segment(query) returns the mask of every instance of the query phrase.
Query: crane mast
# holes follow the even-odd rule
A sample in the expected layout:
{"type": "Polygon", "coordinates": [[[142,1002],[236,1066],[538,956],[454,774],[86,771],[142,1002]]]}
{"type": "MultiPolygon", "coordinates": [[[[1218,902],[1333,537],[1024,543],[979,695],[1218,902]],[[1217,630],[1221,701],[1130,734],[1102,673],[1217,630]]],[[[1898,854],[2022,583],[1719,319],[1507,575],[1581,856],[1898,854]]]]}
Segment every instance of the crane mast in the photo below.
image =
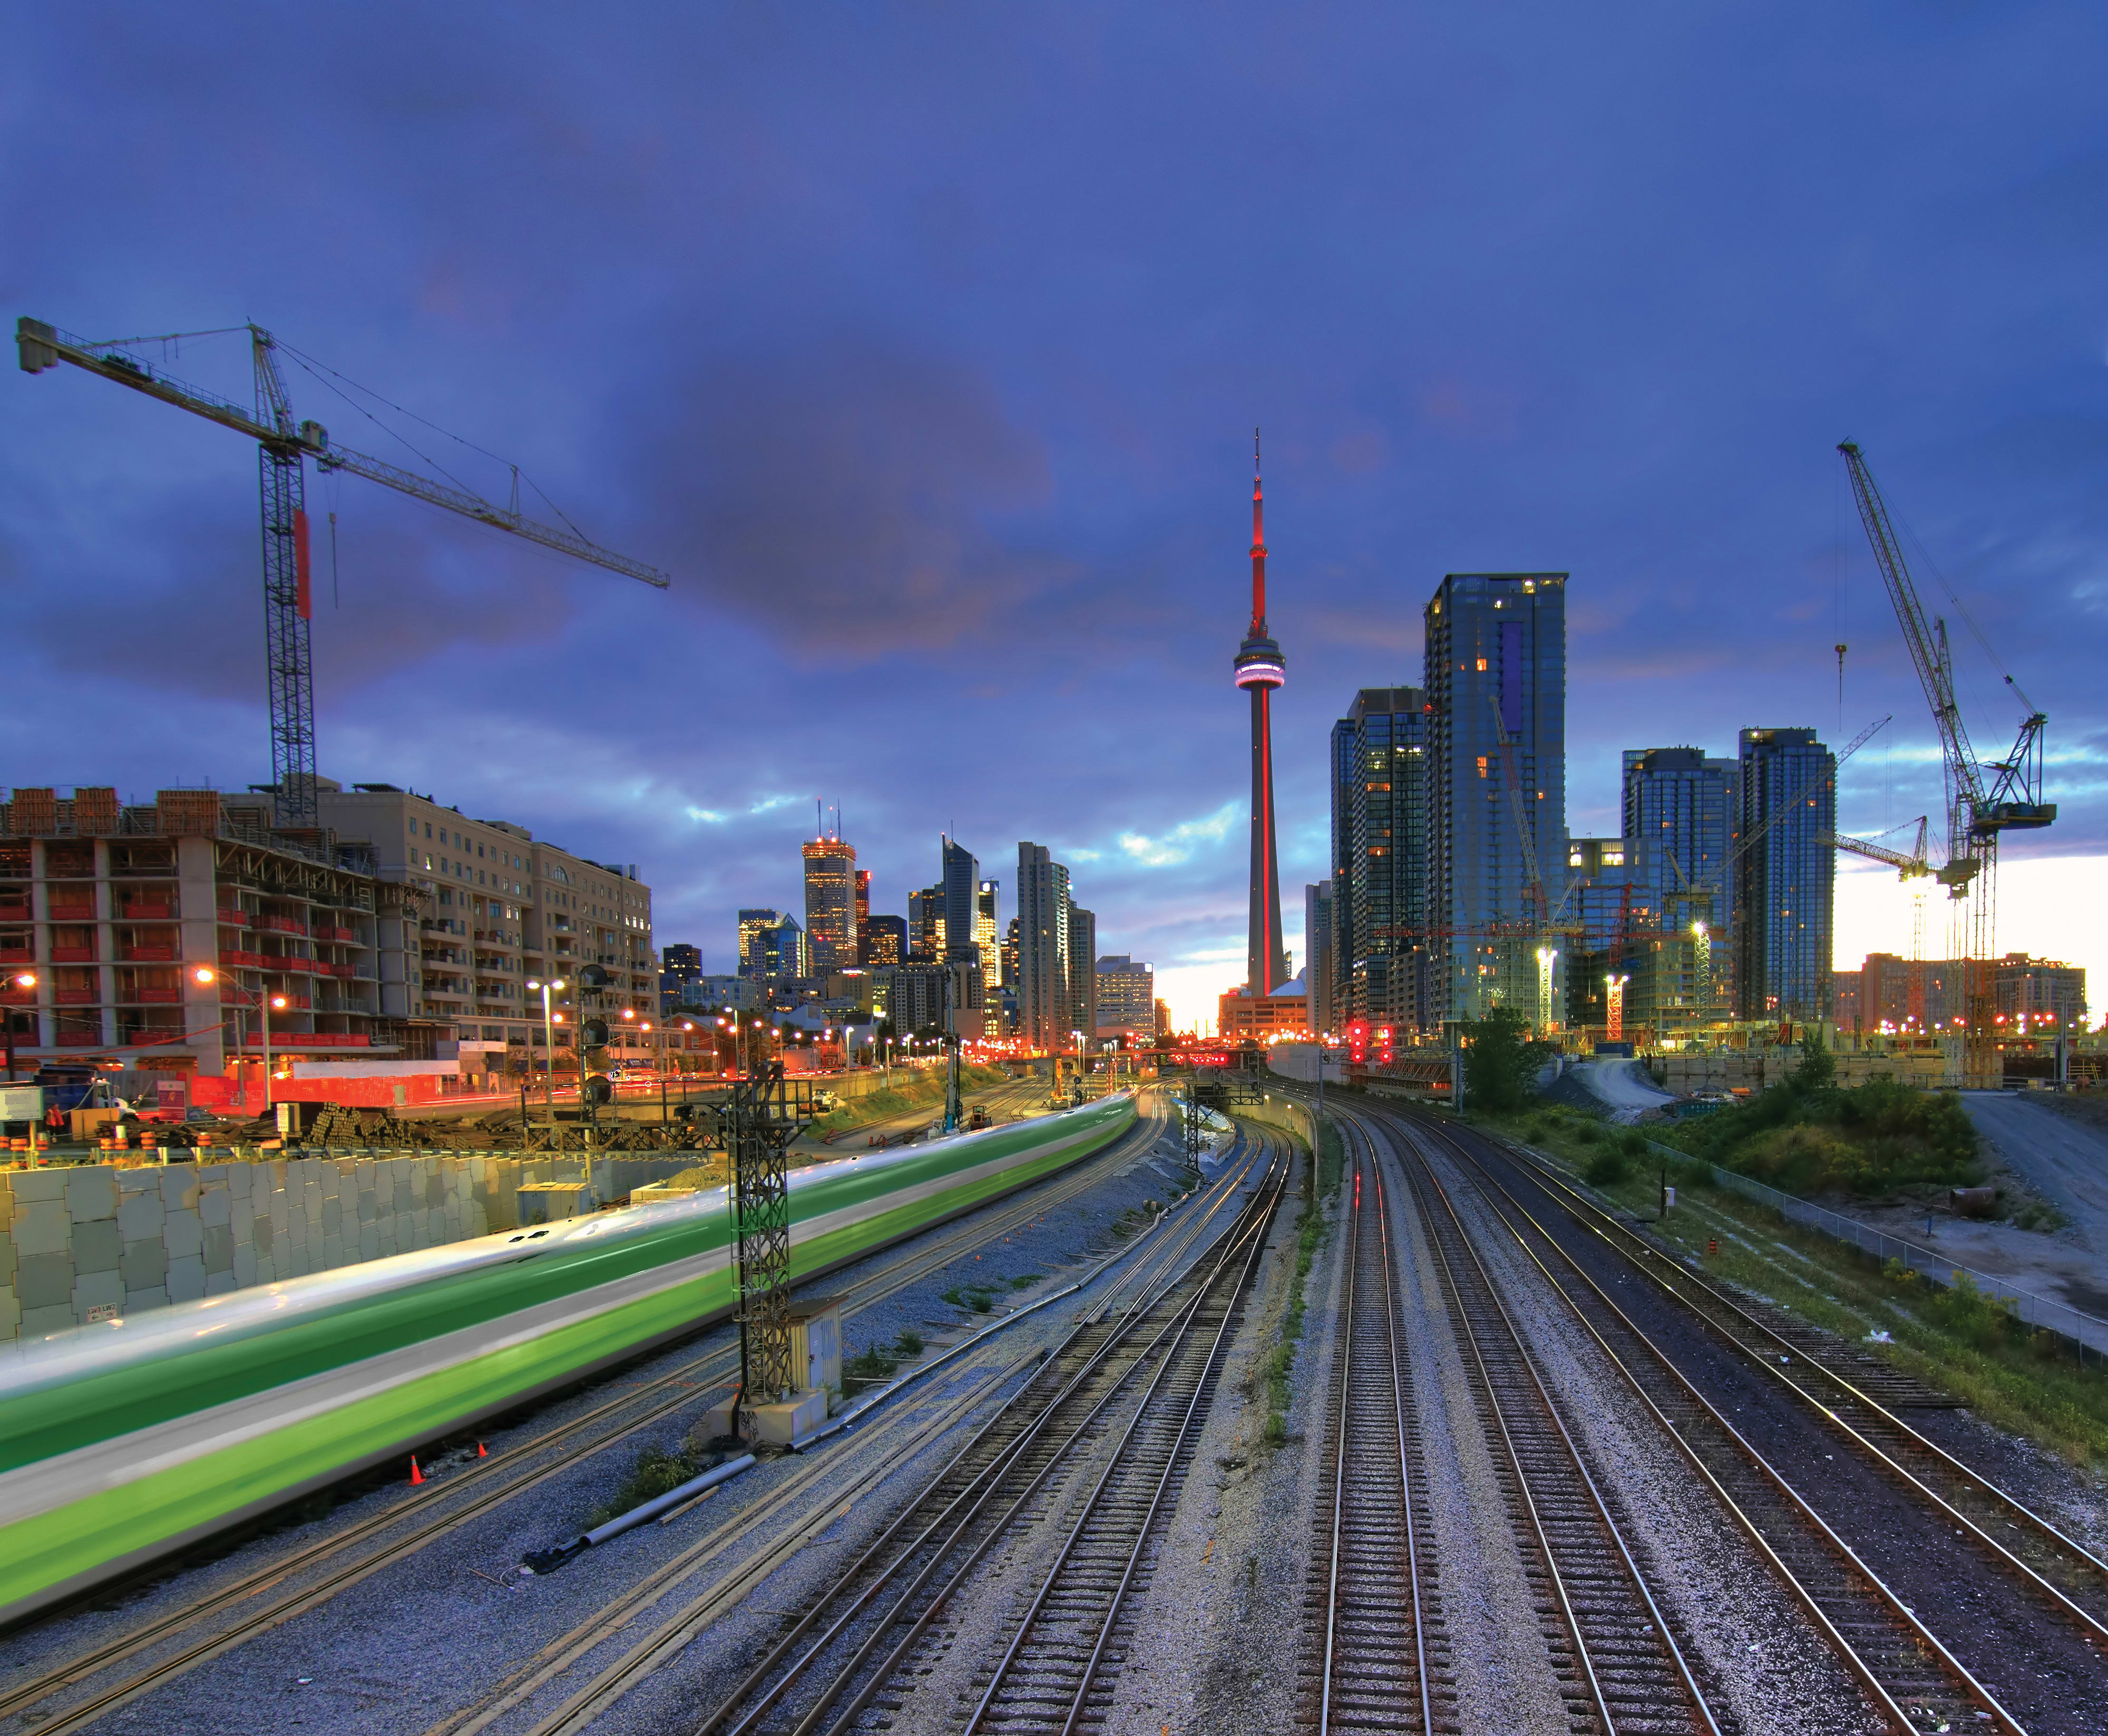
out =
{"type": "Polygon", "coordinates": [[[557,551],[664,589],[669,580],[655,568],[601,548],[574,530],[544,525],[471,493],[337,445],[318,422],[296,419],[277,359],[275,340],[267,330],[249,325],[254,378],[254,406],[247,408],[157,372],[128,351],[147,339],[88,341],[25,316],[17,320],[18,363],[24,372],[39,373],[62,361],[195,414],[258,442],[273,778],[280,823],[298,827],[318,823],[311,638],[311,566],[304,491],[305,461],[312,456],[320,470],[344,470],[557,551]]]}
{"type": "Polygon", "coordinates": [[[2054,823],[2057,806],[2043,800],[2044,715],[2023,701],[2024,714],[2014,747],[2002,761],[1980,762],[1972,749],[1955,696],[1951,656],[1944,619],[1927,619],[1884,501],[1857,442],[1840,443],[1863,525],[1940,737],[1947,804],[1948,857],[1932,873],[1959,904],[1964,1001],[1964,1084],[1978,1088],[1997,1087],[2002,1071],[1997,1048],[1995,994],[1991,973],[1995,951],[1996,867],[2001,836],[2006,831],[2040,829],[2054,823]]]}

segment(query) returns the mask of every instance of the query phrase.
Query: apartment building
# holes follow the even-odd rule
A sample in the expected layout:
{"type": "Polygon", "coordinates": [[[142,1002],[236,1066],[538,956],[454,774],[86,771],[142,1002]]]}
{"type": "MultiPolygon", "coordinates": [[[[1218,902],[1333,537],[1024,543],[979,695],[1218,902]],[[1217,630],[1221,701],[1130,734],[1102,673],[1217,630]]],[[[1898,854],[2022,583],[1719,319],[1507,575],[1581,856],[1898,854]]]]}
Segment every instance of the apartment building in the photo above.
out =
{"type": "Polygon", "coordinates": [[[318,779],[318,805],[323,826],[340,837],[365,841],[379,879],[417,886],[426,894],[414,941],[382,955],[382,999],[403,1017],[451,1023],[461,1039],[534,1046],[543,1042],[542,1002],[528,982],[561,978],[567,984],[556,1004],[571,1005],[576,972],[588,963],[601,967],[609,981],[598,1007],[605,1014],[651,1018],[658,1005],[650,889],[638,880],[635,867],[598,863],[543,841],[513,823],[471,818],[427,795],[381,783],[354,784],[349,791],[318,779]]]}
{"type": "Polygon", "coordinates": [[[20,1065],[47,1059],[91,1060],[173,1074],[221,1075],[263,1056],[264,1002],[272,1000],[269,1039],[274,1055],[344,1059],[432,1053],[433,1033],[382,996],[386,961],[417,933],[429,895],[424,887],[381,878],[368,845],[321,832],[275,830],[268,800],[226,796],[210,790],[162,790],[151,804],[122,805],[111,787],[81,787],[63,797],[53,787],[20,787],[0,807],[0,961],[7,973],[0,999],[20,1065]]]}

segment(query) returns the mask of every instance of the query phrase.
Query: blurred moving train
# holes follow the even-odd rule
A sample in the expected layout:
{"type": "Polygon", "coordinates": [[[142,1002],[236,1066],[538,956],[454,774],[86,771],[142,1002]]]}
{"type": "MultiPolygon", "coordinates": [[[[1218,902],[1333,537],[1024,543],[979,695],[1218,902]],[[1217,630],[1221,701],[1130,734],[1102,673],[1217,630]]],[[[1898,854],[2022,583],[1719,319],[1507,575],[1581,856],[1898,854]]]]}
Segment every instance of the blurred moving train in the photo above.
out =
{"type": "MultiPolygon", "coordinates": [[[[69,1331],[0,1350],[0,1622],[10,1621],[252,1516],[729,1314],[735,1298],[727,1190],[718,1190],[390,1257],[69,1331]]],[[[1137,1120],[1131,1092],[1055,1115],[884,1153],[845,1157],[793,1172],[793,1277],[805,1281],[1033,1182],[1106,1147],[1137,1120]]]]}

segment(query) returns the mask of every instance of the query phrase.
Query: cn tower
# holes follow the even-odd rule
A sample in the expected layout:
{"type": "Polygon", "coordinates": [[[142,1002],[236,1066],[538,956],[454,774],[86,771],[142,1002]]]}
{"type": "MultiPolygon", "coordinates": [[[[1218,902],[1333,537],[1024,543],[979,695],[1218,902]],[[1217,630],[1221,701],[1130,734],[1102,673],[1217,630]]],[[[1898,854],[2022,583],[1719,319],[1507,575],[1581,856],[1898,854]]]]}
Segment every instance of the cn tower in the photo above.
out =
{"type": "Polygon", "coordinates": [[[1252,609],[1249,628],[1234,661],[1235,683],[1250,693],[1251,728],[1250,871],[1247,992],[1254,997],[1272,994],[1288,976],[1281,942],[1270,732],[1270,693],[1285,682],[1285,665],[1279,646],[1269,635],[1266,615],[1265,559],[1258,431],[1254,431],[1252,563],[1252,609]]]}

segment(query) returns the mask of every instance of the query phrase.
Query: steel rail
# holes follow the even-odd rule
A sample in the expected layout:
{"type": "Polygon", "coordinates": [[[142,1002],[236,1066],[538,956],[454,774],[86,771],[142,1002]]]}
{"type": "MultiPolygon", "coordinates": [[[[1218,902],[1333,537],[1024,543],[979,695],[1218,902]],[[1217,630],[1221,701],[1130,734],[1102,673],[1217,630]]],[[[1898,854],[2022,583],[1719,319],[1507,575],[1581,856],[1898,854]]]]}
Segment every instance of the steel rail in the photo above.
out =
{"type": "MultiPolygon", "coordinates": [[[[1083,1392],[1083,1382],[1160,1311],[1130,1310],[1059,1391],[1043,1399],[1036,1416],[889,1560],[881,1560],[929,1504],[930,1494],[908,1501],[899,1515],[775,1644],[718,1707],[695,1729],[695,1736],[712,1736],[736,1716],[728,1736],[744,1736],[798,1681],[817,1670],[824,1654],[942,1531],[946,1532],[917,1574],[801,1718],[797,1729],[808,1730],[840,1696],[916,1597],[998,1499],[1006,1477],[1053,1420],[1063,1402],[1083,1392]],[[794,1662],[789,1655],[845,1596],[851,1601],[794,1662]],[[761,1684],[786,1662],[789,1666],[764,1694],[761,1684]],[[875,1567],[876,1576],[858,1590],[858,1578],[875,1567]]],[[[1155,1352],[1204,1301],[1223,1263],[1252,1229],[1264,1223],[1279,1187],[1271,1178],[1225,1241],[1213,1267],[1137,1355],[1119,1370],[1061,1443],[1031,1473],[997,1524],[984,1525],[964,1563],[918,1618],[910,1638],[938,1611],[966,1571],[1004,1534],[1024,1506],[1155,1352]]],[[[966,1444],[926,1488],[937,1493],[1032,1392],[1029,1384],[966,1444]]],[[[1104,1314],[1081,1323],[1048,1361],[1062,1356],[1102,1323],[1104,1314]]]]}
{"type": "Polygon", "coordinates": [[[1401,1612],[1409,1612],[1410,1663],[1408,1675],[1419,1709],[1413,1722],[1424,1736],[1435,1736],[1435,1713],[1429,1675],[1426,1600],[1435,1580],[1434,1562],[1420,1540],[1414,1510],[1421,1497],[1412,1463],[1415,1431],[1408,1423],[1412,1378],[1399,1337],[1402,1300],[1391,1247],[1388,1204],[1367,1136],[1357,1122],[1345,1121],[1358,1145],[1352,1204],[1345,1297],[1336,1333],[1330,1408],[1331,1496],[1319,1533],[1324,1617],[1318,1644],[1318,1736],[1358,1727],[1397,1729],[1396,1690],[1384,1679],[1335,1694],[1348,1646],[1364,1676],[1403,1649],[1392,1626],[1401,1612]],[[1381,1346],[1363,1328],[1365,1268],[1370,1266],[1368,1288],[1385,1320],[1381,1346]],[[1374,1210],[1364,1211],[1364,1178],[1374,1192],[1374,1210]]]}
{"type": "Polygon", "coordinates": [[[1433,1136],[1469,1169],[1489,1209],[1754,1545],[1760,1555],[1864,1685],[1898,1732],[1918,1730],[1903,1702],[1927,1706],[1948,1699],[1943,1716],[1957,1721],[1974,1716],[2012,1736],[2023,1736],[2020,1723],[1838,1535],[1795,1488],[1697,1387],[1592,1274],[1579,1265],[1516,1197],[1446,1130],[1437,1129],[1433,1136]],[[1887,1680],[1844,1631],[1844,1623],[1864,1628],[1870,1603],[1904,1680],[1887,1680]],[[1585,1285],[1603,1322],[1551,1269],[1516,1218],[1585,1285]],[[1632,1366],[1635,1348],[1664,1378],[1668,1391],[1657,1396],[1632,1366]],[[1808,1582],[1822,1562],[1810,1560],[1811,1548],[1823,1551],[1831,1571],[1822,1589],[1808,1582]],[[1702,1429],[1715,1436],[1709,1454],[1696,1438],[1702,1429]],[[1610,1341],[1605,1326],[1628,1342],[1624,1354],[1610,1341]],[[1854,1598],[1840,1579],[1856,1581],[1865,1595],[1854,1598]],[[1680,1424],[1664,1405],[1676,1405],[1685,1414],[1680,1424]],[[1924,1653],[1937,1661],[1933,1672],[1922,1668],[1924,1653]],[[1790,1551],[1801,1558],[1798,1569],[1785,1558],[1790,1551]]]}
{"type": "MultiPolygon", "coordinates": [[[[581,1729],[652,1671],[682,1650],[723,1604],[714,1585],[663,1622],[650,1637],[604,1670],[535,1729],[538,1736],[581,1729]]],[[[589,1621],[545,1649],[540,1662],[516,1675],[507,1689],[435,1725],[429,1736],[471,1736],[596,1649],[615,1628],[672,1589],[681,1573],[655,1575],[603,1619],[589,1621]]],[[[879,1540],[860,1554],[859,1563],[867,1563],[888,1536],[895,1539],[929,1500],[926,1491],[937,1489],[1004,1427],[1017,1426],[1013,1410],[1033,1389],[1029,1382],[930,1480],[924,1497],[909,1501],[879,1540]]],[[[704,1726],[713,1729],[779,1664],[859,1570],[854,1567],[836,1578],[834,1589],[814,1603],[704,1726]]],[[[1182,1232],[1187,1247],[1225,1205],[1266,1152],[1256,1147],[1241,1166],[1225,1172],[1211,1189],[1216,1197],[1182,1232]]],[[[1082,1316],[1064,1344],[1048,1353],[1047,1363],[1089,1348],[1087,1336],[1103,1326],[1109,1299],[1082,1316]]],[[[1115,1346],[1146,1323],[1147,1310],[1133,1310],[1109,1331],[1107,1342],[1115,1346]]]]}
{"type": "Polygon", "coordinates": [[[1624,1702],[1636,1693],[1653,1694],[1659,1711],[1681,1711],[1711,1736],[1719,1736],[1719,1725],[1579,1449],[1572,1438],[1512,1319],[1431,1166],[1414,1147],[1417,1169],[1405,1165],[1394,1142],[1389,1142],[1418,1206],[1449,1307],[1481,1398],[1483,1415],[1511,1472],[1525,1535],[1545,1567],[1561,1626],[1570,1638],[1593,1716],[1606,1734],[1619,1730],[1624,1702]],[[1635,1648],[1637,1633],[1650,1632],[1660,1655],[1652,1661],[1653,1682],[1633,1680],[1645,1667],[1635,1655],[1622,1660],[1616,1693],[1597,1666],[1597,1651],[1609,1649],[1614,1635],[1599,1630],[1610,1625],[1621,1647],[1635,1648]],[[1509,1365],[1507,1387],[1532,1404],[1538,1428],[1502,1400],[1503,1384],[1488,1362],[1489,1355],[1509,1365]],[[1587,1545],[1583,1527],[1556,1516],[1585,1513],[1597,1548],[1594,1562],[1576,1558],[1587,1545]],[[1534,1475],[1516,1430],[1528,1431],[1552,1450],[1537,1454],[1534,1475]],[[1637,1607],[1606,1612],[1603,1602],[1620,1589],[1637,1607]],[[1591,1588],[1586,1621],[1569,1578],[1591,1588]],[[1680,1687],[1685,1701],[1677,1708],[1661,1705],[1672,1687],[1680,1687]],[[1547,1486],[1545,1478],[1564,1473],[1570,1486],[1563,1490],[1547,1486]],[[1442,1211],[1430,1208],[1430,1189],[1442,1211]]]}
{"type": "MultiPolygon", "coordinates": [[[[1188,1372],[1179,1362],[1203,1314],[1206,1298],[1189,1314],[1180,1334],[1136,1405],[1127,1429],[1070,1527],[1068,1536],[964,1728],[962,1736],[975,1736],[1086,1536],[1106,1510],[1107,1492],[1120,1473],[1144,1456],[1136,1450],[1138,1439],[1146,1442],[1148,1452],[1142,1477],[1149,1495],[1137,1517],[1115,1522],[1130,1535],[1118,1580],[1106,1597],[1093,1645],[1079,1672],[1060,1736],[1072,1736],[1092,1689],[1146,1547],[1187,1449],[1205,1402],[1211,1395],[1233,1327],[1241,1319],[1241,1305],[1266,1242],[1263,1235],[1249,1237],[1244,1263],[1223,1297],[1221,1316],[1196,1368],[1188,1372]],[[1179,1371],[1173,1394],[1191,1387],[1174,1427],[1167,1432],[1151,1418],[1152,1409],[1176,1366],[1179,1371]]],[[[881,1672],[832,1728],[829,1736],[841,1736],[891,1671],[881,1672]]],[[[905,1640],[894,1662],[905,1656],[905,1640]]]]}
{"type": "MultiPolygon", "coordinates": [[[[254,1569],[196,1601],[143,1624],[31,1680],[0,1691],[0,1717],[18,1713],[249,1602],[292,1575],[315,1566],[475,1489],[474,1498],[435,1514],[412,1531],[243,1616],[239,1621],[62,1711],[39,1725],[40,1736],[60,1736],[320,1605],[389,1566],[407,1558],[493,1508],[574,1468],[578,1463],[690,1405],[735,1371],[737,1352],[722,1346],[490,1459],[461,1477],[440,1480],[354,1525],[254,1569]],[[569,1442],[569,1450],[554,1463],[525,1464],[569,1442]],[[640,1403],[650,1408],[616,1420],[640,1403]]],[[[1103,1182],[1107,1166],[1132,1156],[1139,1127],[1066,1172],[1025,1190],[1034,1196],[1027,1203],[1006,1206],[998,1220],[950,1231],[935,1245],[904,1251],[886,1266],[849,1287],[844,1314],[849,1318],[921,1282],[966,1251],[1011,1233],[1103,1182]]],[[[1159,1114],[1149,1125],[1151,1141],[1160,1136],[1167,1118],[1159,1114]]]]}
{"type": "Polygon", "coordinates": [[[2003,1488],[1916,1430],[1853,1380],[1750,1310],[1735,1297],[1645,1240],[1537,1158],[1510,1146],[1505,1152],[1557,1199],[1583,1229],[1595,1234],[1763,1370],[1868,1460],[1877,1465],[2092,1638],[2095,1644],[2108,1643],[2108,1565],[2003,1488]],[[1994,1522],[2012,1526],[2037,1559],[2026,1560],[1988,1528],[1994,1522]],[[1828,1395],[1811,1390],[1801,1377],[1810,1373],[1828,1395]],[[2065,1584],[2052,1582],[2047,1571],[2061,1572],[2065,1584]]]}

